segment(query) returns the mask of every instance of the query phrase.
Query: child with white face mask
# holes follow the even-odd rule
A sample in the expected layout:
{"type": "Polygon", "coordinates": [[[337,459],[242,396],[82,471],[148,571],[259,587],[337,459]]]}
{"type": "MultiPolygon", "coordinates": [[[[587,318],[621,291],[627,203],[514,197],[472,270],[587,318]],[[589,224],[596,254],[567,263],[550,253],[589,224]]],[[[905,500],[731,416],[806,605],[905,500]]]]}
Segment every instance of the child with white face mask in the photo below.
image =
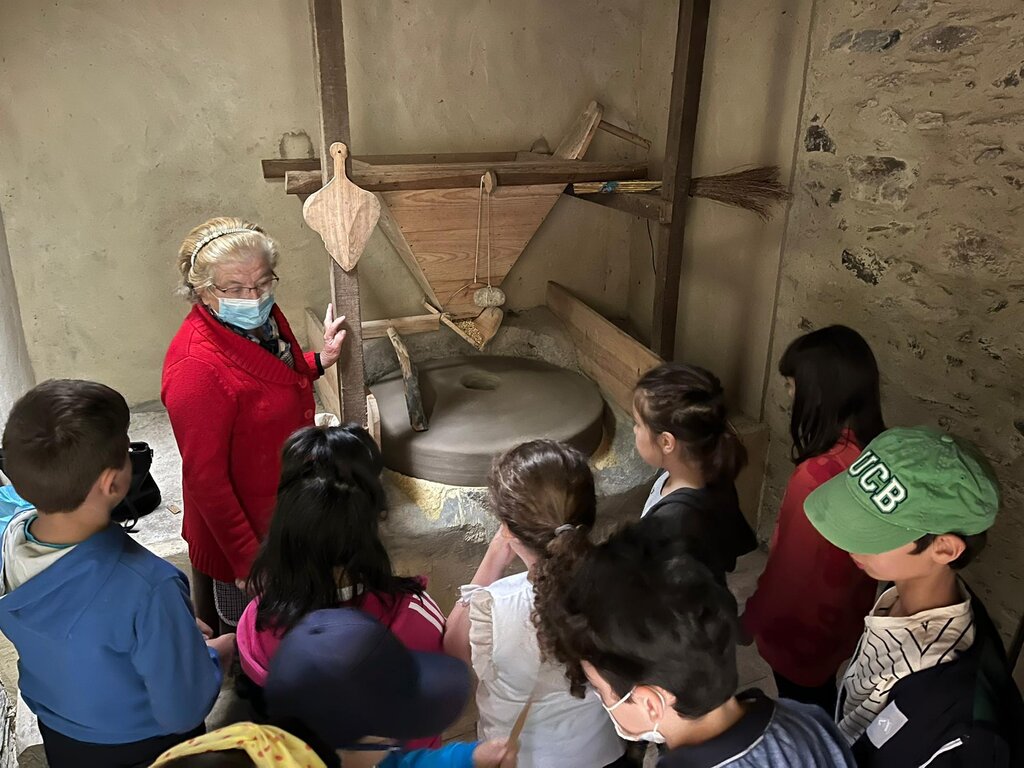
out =
{"type": "Polygon", "coordinates": [[[588,681],[623,739],[663,744],[667,747],[658,761],[659,768],[729,766],[733,768],[855,766],[852,755],[832,722],[820,708],[791,701],[774,701],[755,689],[734,695],[738,680],[735,649],[738,625],[735,600],[704,565],[685,552],[678,542],[651,535],[649,526],[635,525],[622,530],[577,559],[574,567],[556,571],[563,576],[537,585],[537,619],[540,644],[545,654],[565,664],[572,692],[582,696],[588,681]]]}

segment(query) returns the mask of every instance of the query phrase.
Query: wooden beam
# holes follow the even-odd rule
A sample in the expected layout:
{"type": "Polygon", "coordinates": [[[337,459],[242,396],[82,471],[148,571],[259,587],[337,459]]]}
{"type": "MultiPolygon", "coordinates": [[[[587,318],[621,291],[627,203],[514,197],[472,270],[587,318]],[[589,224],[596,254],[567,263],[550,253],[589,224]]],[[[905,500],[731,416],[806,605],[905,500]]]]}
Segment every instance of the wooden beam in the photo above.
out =
{"type": "MultiPolygon", "coordinates": [[[[320,110],[320,133],[321,187],[333,176],[333,160],[328,150],[335,141],[350,145],[350,134],[342,9],[342,0],[310,0],[310,13],[313,35],[314,71],[320,110]]],[[[361,314],[357,267],[347,272],[333,259],[329,258],[332,294],[336,315],[344,314],[347,337],[334,374],[338,380],[341,404],[340,418],[343,422],[366,423],[366,395],[361,332],[361,314]]],[[[351,158],[346,166],[351,177],[351,158]]]]}
{"type": "Polygon", "coordinates": [[[377,224],[379,228],[389,241],[411,274],[430,301],[439,306],[440,302],[433,288],[428,281],[407,240],[392,213],[389,204],[379,192],[377,196],[381,203],[381,214],[377,224]]]}
{"type": "Polygon", "coordinates": [[[385,331],[394,348],[400,367],[410,425],[413,431],[420,432],[425,431],[430,427],[424,410],[418,379],[418,373],[405,344],[398,332],[392,326],[385,331]]]}
{"type": "Polygon", "coordinates": [[[596,101],[591,101],[572,127],[553,152],[554,157],[565,159],[579,159],[585,155],[602,119],[604,107],[596,101]]]}
{"type": "Polygon", "coordinates": [[[318,171],[322,169],[320,158],[313,158],[278,158],[262,159],[261,164],[264,179],[284,178],[288,171],[318,171]]]}
{"type": "MultiPolygon", "coordinates": [[[[508,161],[485,163],[464,163],[408,164],[352,168],[348,176],[357,186],[370,191],[382,191],[478,187],[480,177],[489,170],[496,174],[499,186],[516,186],[546,184],[566,184],[582,181],[603,181],[647,178],[647,163],[632,161],[608,162],[548,159],[550,160],[508,161]]],[[[291,194],[310,194],[321,187],[324,180],[314,172],[289,170],[286,174],[286,193],[291,194]]]]}
{"type": "Polygon", "coordinates": [[[663,362],[660,357],[606,319],[558,283],[548,282],[547,287],[546,302],[549,309],[565,324],[576,349],[579,366],[584,373],[595,381],[613,403],[627,413],[632,413],[632,393],[636,382],[643,373],[663,362]]]}
{"type": "Polygon", "coordinates": [[[674,359],[686,211],[701,88],[708,24],[710,0],[680,0],[668,126],[662,176],[663,182],[661,195],[671,212],[671,222],[660,225],[655,260],[655,284],[652,325],[652,349],[667,359],[674,359]]]}
{"type": "MultiPolygon", "coordinates": [[[[324,409],[341,419],[341,409],[340,388],[338,378],[333,371],[328,371],[325,375],[316,380],[314,385],[324,409]]],[[[306,308],[304,320],[310,349],[315,352],[321,352],[324,344],[323,333],[323,318],[311,309],[306,308]]]]}
{"type": "Polygon", "coordinates": [[[364,340],[384,337],[388,335],[388,329],[393,328],[400,333],[405,335],[436,331],[440,329],[439,315],[433,314],[411,316],[367,321],[362,321],[362,335],[364,340]]]}
{"type": "MultiPolygon", "coordinates": [[[[351,159],[354,166],[434,163],[491,162],[516,160],[520,152],[485,152],[469,153],[430,153],[408,154],[370,155],[353,156],[351,159]]],[[[261,160],[264,179],[285,178],[288,171],[315,171],[321,169],[320,158],[270,158],[261,160]]]]}
{"type": "Polygon", "coordinates": [[[579,199],[623,211],[632,215],[653,220],[664,224],[671,220],[671,208],[657,193],[596,193],[571,195],[579,199]]]}
{"type": "Polygon", "coordinates": [[[640,147],[649,151],[651,147],[651,141],[639,135],[603,120],[601,120],[598,126],[599,129],[623,139],[640,147]]]}

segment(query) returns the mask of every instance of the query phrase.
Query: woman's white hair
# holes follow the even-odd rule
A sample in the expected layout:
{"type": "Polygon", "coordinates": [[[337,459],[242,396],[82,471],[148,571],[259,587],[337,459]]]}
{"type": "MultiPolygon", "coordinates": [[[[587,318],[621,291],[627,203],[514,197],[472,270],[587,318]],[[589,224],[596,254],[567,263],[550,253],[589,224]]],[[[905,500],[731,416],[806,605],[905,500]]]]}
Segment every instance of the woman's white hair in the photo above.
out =
{"type": "Polygon", "coordinates": [[[200,301],[198,291],[212,287],[214,271],[220,265],[249,260],[255,254],[264,257],[271,270],[276,268],[279,256],[277,243],[259,225],[237,217],[215,217],[194,228],[183,241],[178,254],[178,267],[183,279],[178,291],[194,304],[200,301]]]}

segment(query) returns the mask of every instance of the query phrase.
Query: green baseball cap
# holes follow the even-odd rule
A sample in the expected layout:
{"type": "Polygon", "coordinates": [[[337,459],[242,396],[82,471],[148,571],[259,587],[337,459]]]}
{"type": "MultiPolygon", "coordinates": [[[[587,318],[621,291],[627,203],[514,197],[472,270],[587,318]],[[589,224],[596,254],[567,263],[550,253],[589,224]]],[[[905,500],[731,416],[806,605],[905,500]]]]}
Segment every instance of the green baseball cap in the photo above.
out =
{"type": "Polygon", "coordinates": [[[972,444],[960,438],[925,427],[889,429],[874,439],[847,471],[826,482],[809,495],[803,506],[808,519],[825,538],[844,551],[860,554],[878,554],[900,548],[927,534],[959,533],[969,535],[981,533],[993,525],[1000,502],[999,488],[993,470],[972,444]]]}

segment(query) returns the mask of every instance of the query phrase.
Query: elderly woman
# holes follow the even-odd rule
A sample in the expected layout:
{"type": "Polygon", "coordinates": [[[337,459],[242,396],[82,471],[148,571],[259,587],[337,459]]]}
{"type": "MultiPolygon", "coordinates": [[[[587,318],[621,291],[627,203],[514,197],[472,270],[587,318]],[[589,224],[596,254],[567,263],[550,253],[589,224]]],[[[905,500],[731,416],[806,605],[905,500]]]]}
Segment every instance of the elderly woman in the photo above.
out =
{"type": "Polygon", "coordinates": [[[193,573],[193,597],[198,617],[213,627],[234,627],[249,598],[240,588],[249,573],[250,565],[267,530],[276,495],[281,446],[294,430],[314,423],[313,381],[337,361],[345,334],[329,306],[324,325],[324,346],[321,354],[303,353],[274,297],[278,251],[276,243],[259,226],[238,218],[214,218],[191,231],[180,248],[178,261],[183,291],[193,306],[170,345],[164,363],[161,392],[182,458],[184,510],[183,529],[193,573]]]}

